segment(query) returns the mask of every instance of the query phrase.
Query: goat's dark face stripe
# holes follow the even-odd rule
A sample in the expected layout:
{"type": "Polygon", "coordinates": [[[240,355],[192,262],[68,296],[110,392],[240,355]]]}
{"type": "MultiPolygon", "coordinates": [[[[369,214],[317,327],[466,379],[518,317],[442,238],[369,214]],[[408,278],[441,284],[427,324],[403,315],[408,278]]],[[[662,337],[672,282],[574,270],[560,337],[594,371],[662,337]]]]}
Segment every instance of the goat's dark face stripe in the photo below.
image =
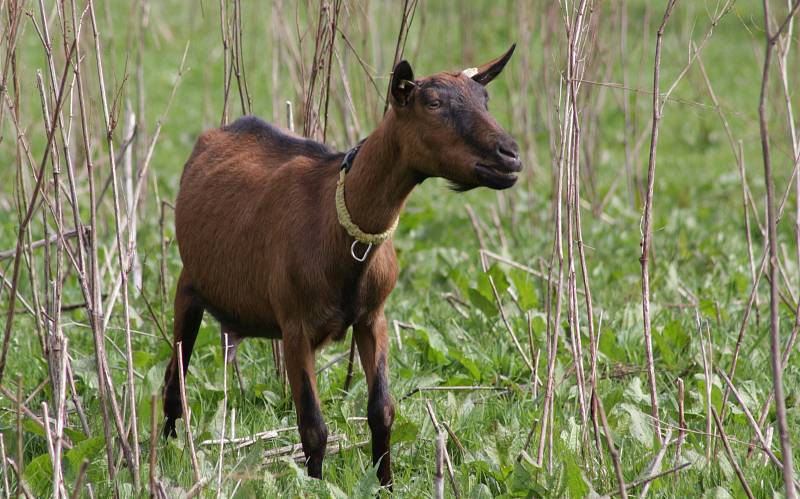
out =
{"type": "Polygon", "coordinates": [[[434,79],[422,85],[420,89],[422,103],[425,107],[433,100],[441,101],[442,107],[439,113],[441,119],[458,134],[465,144],[472,148],[475,154],[482,157],[491,157],[494,153],[493,146],[487,139],[486,131],[493,131],[497,126],[488,112],[488,94],[483,86],[470,79],[458,80],[456,86],[451,82],[440,82],[434,79]],[[484,135],[479,134],[482,130],[484,135]]]}

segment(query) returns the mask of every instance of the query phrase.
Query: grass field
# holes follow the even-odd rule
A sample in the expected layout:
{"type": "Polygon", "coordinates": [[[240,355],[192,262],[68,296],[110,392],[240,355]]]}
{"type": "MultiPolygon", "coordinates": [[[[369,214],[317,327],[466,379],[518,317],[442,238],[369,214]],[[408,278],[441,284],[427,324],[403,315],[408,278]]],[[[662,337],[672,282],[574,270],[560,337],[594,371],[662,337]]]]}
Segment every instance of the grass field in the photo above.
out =
{"type": "MultiPolygon", "coordinates": [[[[678,0],[664,32],[660,92],[671,92],[661,119],[653,202],[650,316],[661,435],[652,414],[642,308],[641,238],[651,128],[654,48],[667,1],[589,2],[578,63],[583,75],[578,95],[581,237],[587,270],[569,250],[567,187],[559,199],[556,180],[567,171],[562,151],[568,50],[564,20],[576,17],[573,2],[421,0],[410,19],[403,55],[420,75],[475,66],[501,54],[515,41],[518,49],[503,74],[489,86],[491,112],[522,147],[526,173],[513,189],[499,193],[483,189],[457,195],[441,180],[426,181],[410,197],[394,239],[402,275],[386,307],[391,329],[390,385],[397,407],[392,444],[396,497],[433,496],[436,432],[425,403],[447,427],[446,445],[460,497],[581,497],[618,492],[619,484],[605,437],[613,441],[626,483],[689,463],[649,484],[651,497],[747,497],[736,466],[755,497],[783,497],[783,475],[759,446],[747,453],[754,433],[738,399],[758,418],[766,401],[771,401],[762,426],[776,459],[784,461],[777,424],[770,359],[770,286],[768,270],[757,280],[755,304],[748,315],[748,301],[767,243],[766,193],[758,110],[765,42],[762,2],[737,0],[722,16],[722,0],[678,0]],[[583,389],[601,399],[611,432],[583,420],[576,370],[587,373],[583,389]],[[547,377],[554,378],[553,417],[539,450],[547,377]],[[560,213],[563,232],[563,296],[554,292],[560,269],[553,244],[560,213]],[[719,370],[729,376],[740,329],[743,334],[731,395],[719,370]],[[597,378],[590,381],[590,322],[597,336],[597,378]],[[735,459],[727,456],[710,408],[719,413],[735,459]],[[557,330],[559,345],[552,370],[548,370],[548,333],[557,330]],[[591,287],[593,315],[589,318],[583,292],[584,277],[591,287]],[[671,435],[658,468],[650,467],[667,433],[671,435]],[[575,300],[570,300],[570,268],[575,269],[575,300]],[[572,352],[579,338],[583,348],[577,365],[572,352]],[[744,207],[741,164],[750,198],[744,207]]],[[[26,244],[57,233],[54,205],[63,204],[63,233],[74,228],[65,155],[74,164],[78,218],[89,227],[96,198],[97,288],[109,323],[103,329],[90,317],[76,264],[55,244],[22,252],[5,369],[0,376],[0,432],[5,452],[0,489],[12,495],[21,490],[18,469],[31,496],[53,496],[53,476],[61,472],[67,495],[74,489],[84,459],[88,460],[79,495],[139,497],[148,494],[152,475],[169,497],[180,497],[195,486],[190,447],[180,422],[177,440],[156,439],[155,469],[151,469],[151,400],[157,394],[158,432],[162,423],[160,389],[171,350],[172,294],[181,266],[170,205],[176,197],[181,169],[199,133],[222,121],[226,63],[238,59],[251,103],[242,94],[232,71],[227,110],[231,120],[247,111],[286,126],[286,101],[292,101],[297,132],[303,133],[307,108],[322,109],[329,90],[326,142],[343,151],[368,134],[380,119],[403,14],[403,2],[357,0],[325,3],[328,11],[320,18],[317,2],[226,2],[228,49],[223,47],[219,2],[111,1],[94,6],[118,163],[121,219],[128,218],[124,153],[131,114],[137,117],[136,133],[127,145],[134,187],[143,171],[135,239],[139,265],[126,265],[128,313],[114,287],[120,275],[112,188],[101,194],[111,172],[90,12],[84,16],[79,47],[88,133],[84,145],[77,85],[70,69],[52,156],[44,160],[46,180],[23,238],[26,244]],[[129,365],[133,372],[138,442],[122,438],[111,421],[116,478],[110,481],[94,335],[105,336],[106,358],[124,428],[131,423],[129,365]],[[68,340],[69,368],[89,431],[83,426],[67,381],[65,393],[51,382],[59,377],[58,354],[42,347],[63,336],[68,340]],[[64,401],[64,457],[55,471],[48,433],[61,431],[55,422],[44,431],[42,402],[54,422],[59,400],[64,401]],[[315,52],[319,22],[325,31],[340,5],[333,61],[315,52]],[[123,439],[140,447],[139,480],[135,480],[119,445],[123,439]],[[61,170],[59,200],[53,185],[53,165],[61,170]],[[315,59],[322,70],[309,97],[315,59]],[[92,159],[94,192],[90,192],[86,158],[92,159]]],[[[323,482],[307,478],[301,461],[273,456],[276,449],[299,442],[291,396],[276,373],[270,341],[249,340],[240,347],[241,391],[231,369],[225,394],[218,324],[206,314],[186,382],[203,496],[270,497],[373,497],[377,489],[368,444],[366,381],[357,362],[349,391],[344,391],[350,336],[317,354],[319,392],[330,435],[342,435],[341,450],[327,454],[323,482]],[[237,450],[227,443],[218,481],[220,446],[201,443],[220,438],[224,418],[227,436],[243,437],[273,429],[290,429],[237,450]]],[[[73,35],[71,2],[66,2],[67,35],[63,35],[60,8],[44,5],[54,54],[53,83],[39,34],[45,25],[37,2],[23,2],[14,58],[3,56],[0,129],[0,251],[11,250],[1,260],[0,312],[8,316],[18,233],[48,141],[35,71],[42,70],[51,114],[73,35]]],[[[771,64],[766,111],[770,131],[776,206],[788,188],[786,206],[777,226],[779,346],[781,351],[796,331],[800,277],[799,196],[792,173],[800,138],[786,112],[798,107],[798,31],[791,25],[771,64]],[[778,55],[788,44],[786,93],[781,83],[778,55]]],[[[787,424],[792,442],[800,446],[800,373],[796,344],[782,371],[787,424]]],[[[10,0],[3,1],[1,54],[11,54],[10,0]]],[[[787,12],[786,1],[771,1],[774,31],[787,12]]],[[[321,140],[325,114],[320,112],[310,133],[321,140]]],[[[445,496],[456,496],[445,471],[445,496]]],[[[131,231],[120,230],[123,249],[131,231]]]]}

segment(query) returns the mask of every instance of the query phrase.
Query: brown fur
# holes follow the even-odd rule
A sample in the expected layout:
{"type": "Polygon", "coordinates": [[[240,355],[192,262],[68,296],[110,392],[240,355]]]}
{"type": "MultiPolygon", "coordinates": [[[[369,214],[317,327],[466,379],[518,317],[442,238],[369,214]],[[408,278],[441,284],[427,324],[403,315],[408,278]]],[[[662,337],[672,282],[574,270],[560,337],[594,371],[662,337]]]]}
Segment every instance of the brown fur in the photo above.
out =
{"type": "MultiPolygon", "coordinates": [[[[373,435],[373,460],[381,463],[378,472],[382,484],[391,484],[389,446],[394,410],[388,390],[388,337],[383,305],[397,282],[398,268],[391,240],[372,249],[365,263],[356,262],[350,255],[351,238],[338,222],[333,200],[342,156],[312,141],[290,136],[254,118],[244,118],[229,126],[202,133],[185,167],[176,206],[176,234],[183,265],[175,297],[174,340],[183,344],[184,369],[187,365],[204,309],[218,319],[234,345],[244,337],[283,338],[286,368],[298,416],[298,426],[310,474],[320,478],[327,433],[318,402],[314,372],[314,352],[327,342],[342,338],[352,324],[369,389],[368,419],[373,435]]],[[[446,177],[460,190],[485,185],[496,188],[510,187],[520,166],[516,144],[497,124],[486,109],[483,86],[501,71],[512,51],[482,67],[473,79],[458,73],[441,73],[406,85],[401,80],[414,81],[410,66],[402,61],[395,70],[392,87],[392,107],[376,130],[364,141],[346,178],[346,206],[356,224],[366,232],[383,232],[399,214],[411,190],[427,176],[446,177]]],[[[168,433],[174,433],[174,420],[182,414],[178,393],[176,352],[165,376],[164,401],[168,433]]]]}

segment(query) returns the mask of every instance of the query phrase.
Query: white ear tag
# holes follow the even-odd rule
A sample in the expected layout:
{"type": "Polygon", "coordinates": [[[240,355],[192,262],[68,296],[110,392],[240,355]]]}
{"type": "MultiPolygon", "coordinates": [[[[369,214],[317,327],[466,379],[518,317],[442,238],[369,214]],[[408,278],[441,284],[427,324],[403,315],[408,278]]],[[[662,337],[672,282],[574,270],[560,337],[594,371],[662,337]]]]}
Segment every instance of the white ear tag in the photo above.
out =
{"type": "Polygon", "coordinates": [[[463,69],[462,74],[469,78],[471,78],[477,74],[479,69],[474,67],[472,68],[463,69]]]}

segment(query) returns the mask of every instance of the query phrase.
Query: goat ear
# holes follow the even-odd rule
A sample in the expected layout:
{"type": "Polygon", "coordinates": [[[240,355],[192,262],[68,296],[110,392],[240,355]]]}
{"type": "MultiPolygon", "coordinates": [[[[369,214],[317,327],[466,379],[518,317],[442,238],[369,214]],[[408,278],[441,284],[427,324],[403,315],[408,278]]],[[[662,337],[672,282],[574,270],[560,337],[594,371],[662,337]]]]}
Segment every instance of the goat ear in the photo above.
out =
{"type": "Polygon", "coordinates": [[[393,104],[402,107],[406,106],[410,101],[416,86],[414,82],[414,77],[412,69],[410,65],[407,61],[403,60],[398,63],[393,70],[390,90],[393,104]]]}
{"type": "Polygon", "coordinates": [[[475,81],[485,86],[495,78],[503,69],[515,50],[516,44],[513,44],[508,51],[498,58],[484,64],[476,68],[471,68],[464,71],[466,75],[471,77],[475,81]]]}

